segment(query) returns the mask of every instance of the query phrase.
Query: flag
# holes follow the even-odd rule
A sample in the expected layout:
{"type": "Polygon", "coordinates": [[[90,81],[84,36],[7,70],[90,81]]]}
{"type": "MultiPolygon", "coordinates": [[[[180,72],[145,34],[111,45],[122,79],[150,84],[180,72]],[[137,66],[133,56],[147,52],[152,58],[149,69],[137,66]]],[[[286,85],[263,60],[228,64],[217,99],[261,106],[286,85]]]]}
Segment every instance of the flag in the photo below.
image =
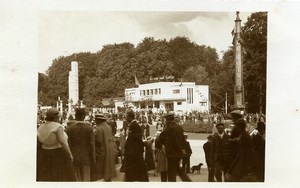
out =
{"type": "Polygon", "coordinates": [[[135,74],[135,83],[138,87],[140,84],[135,74]]]}
{"type": "Polygon", "coordinates": [[[181,77],[181,82],[179,86],[182,86],[182,79],[181,77]]]}

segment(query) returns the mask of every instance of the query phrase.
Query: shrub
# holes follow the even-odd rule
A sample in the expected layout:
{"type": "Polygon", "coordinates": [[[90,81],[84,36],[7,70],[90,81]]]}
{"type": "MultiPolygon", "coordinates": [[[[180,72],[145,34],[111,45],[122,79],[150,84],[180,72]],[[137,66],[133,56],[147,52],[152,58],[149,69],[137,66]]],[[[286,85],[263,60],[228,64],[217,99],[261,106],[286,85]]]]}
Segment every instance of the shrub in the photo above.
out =
{"type": "Polygon", "coordinates": [[[207,122],[205,123],[200,121],[196,122],[190,121],[186,121],[186,122],[182,124],[182,126],[185,132],[200,133],[212,133],[213,124],[209,122],[207,122]]]}

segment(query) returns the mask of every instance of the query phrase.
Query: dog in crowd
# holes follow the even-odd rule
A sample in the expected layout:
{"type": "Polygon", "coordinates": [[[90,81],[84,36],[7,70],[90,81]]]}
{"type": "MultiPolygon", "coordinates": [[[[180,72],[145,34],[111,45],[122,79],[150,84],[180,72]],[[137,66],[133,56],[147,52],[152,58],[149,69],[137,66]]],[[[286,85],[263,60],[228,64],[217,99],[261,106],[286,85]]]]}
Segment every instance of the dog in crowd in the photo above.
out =
{"type": "Polygon", "coordinates": [[[191,171],[192,169],[192,173],[196,172],[197,170],[200,175],[201,173],[201,166],[204,164],[202,163],[197,164],[199,165],[192,166],[191,171]]]}

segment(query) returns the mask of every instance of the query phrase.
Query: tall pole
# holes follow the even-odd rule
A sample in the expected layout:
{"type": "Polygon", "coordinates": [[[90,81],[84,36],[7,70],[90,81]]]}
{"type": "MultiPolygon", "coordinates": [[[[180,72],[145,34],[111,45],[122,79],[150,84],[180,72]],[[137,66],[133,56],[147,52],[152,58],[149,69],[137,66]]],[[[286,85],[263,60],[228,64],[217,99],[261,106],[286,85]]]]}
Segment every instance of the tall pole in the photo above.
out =
{"type": "Polygon", "coordinates": [[[225,94],[225,112],[227,115],[227,91],[225,94]]]}
{"type": "Polygon", "coordinates": [[[235,78],[234,97],[234,108],[237,109],[244,109],[244,95],[243,76],[243,58],[242,53],[241,34],[241,20],[239,16],[239,12],[236,12],[235,29],[234,43],[235,61],[235,78]]]}

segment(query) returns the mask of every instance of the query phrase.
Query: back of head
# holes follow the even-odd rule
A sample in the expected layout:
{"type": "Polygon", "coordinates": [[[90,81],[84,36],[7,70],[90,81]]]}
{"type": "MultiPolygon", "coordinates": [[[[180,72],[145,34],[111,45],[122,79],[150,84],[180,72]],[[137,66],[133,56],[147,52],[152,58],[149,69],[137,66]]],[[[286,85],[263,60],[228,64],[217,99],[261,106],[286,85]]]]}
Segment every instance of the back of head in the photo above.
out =
{"type": "Polygon", "coordinates": [[[246,123],[244,119],[242,118],[239,119],[234,122],[234,125],[238,127],[242,130],[244,130],[246,127],[246,123]]]}
{"type": "Polygon", "coordinates": [[[83,121],[85,118],[86,113],[84,108],[77,108],[75,114],[75,116],[76,120],[81,121],[83,121]]]}
{"type": "Polygon", "coordinates": [[[130,110],[126,112],[127,117],[133,120],[134,118],[135,120],[135,115],[133,111],[131,110],[130,110]]]}
{"type": "Polygon", "coordinates": [[[59,111],[55,108],[52,108],[48,109],[46,113],[46,117],[45,120],[50,121],[54,121],[59,115],[59,111]]]}

